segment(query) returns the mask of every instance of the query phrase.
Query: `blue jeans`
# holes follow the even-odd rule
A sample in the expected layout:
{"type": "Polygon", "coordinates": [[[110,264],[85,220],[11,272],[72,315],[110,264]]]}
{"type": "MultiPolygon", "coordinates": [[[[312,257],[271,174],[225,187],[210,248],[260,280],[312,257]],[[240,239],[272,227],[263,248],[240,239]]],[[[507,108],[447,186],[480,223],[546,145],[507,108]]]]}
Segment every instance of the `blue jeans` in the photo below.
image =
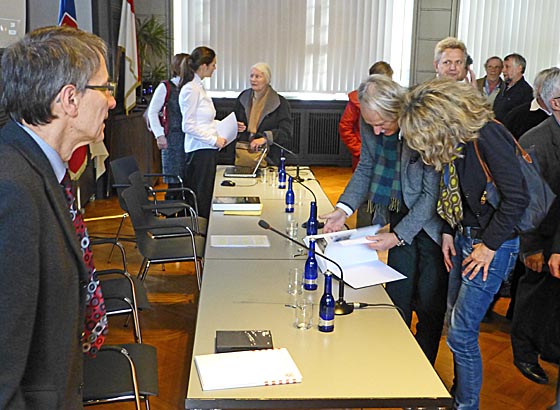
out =
{"type": "Polygon", "coordinates": [[[482,362],[478,340],[480,324],[489,306],[499,289],[502,282],[513,268],[519,251],[519,237],[504,242],[496,252],[490,265],[487,280],[483,281],[483,274],[482,270],[472,281],[462,275],[462,261],[472,252],[474,244],[480,243],[481,239],[471,239],[468,227],[463,234],[457,233],[455,237],[456,256],[452,258],[453,266],[450,273],[449,292],[449,301],[452,307],[450,325],[447,338],[447,343],[453,354],[455,375],[452,391],[454,395],[454,408],[461,410],[479,410],[479,398],[482,381],[482,362]]]}

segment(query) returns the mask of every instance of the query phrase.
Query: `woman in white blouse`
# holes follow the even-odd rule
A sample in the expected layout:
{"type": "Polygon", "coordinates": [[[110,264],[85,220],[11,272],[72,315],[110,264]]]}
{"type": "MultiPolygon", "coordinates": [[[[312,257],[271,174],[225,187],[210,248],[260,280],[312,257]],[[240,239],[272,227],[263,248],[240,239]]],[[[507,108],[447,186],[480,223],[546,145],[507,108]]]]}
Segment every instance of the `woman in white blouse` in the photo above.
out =
{"type": "Polygon", "coordinates": [[[202,46],[194,49],[188,59],[184,61],[181,67],[181,76],[187,80],[179,95],[179,101],[182,117],[182,129],[185,134],[185,141],[184,145],[186,156],[184,171],[187,186],[194,190],[197,196],[199,213],[202,217],[208,218],[211,204],[218,150],[226,146],[226,139],[217,134],[215,117],[216,111],[211,98],[207,94],[202,82],[204,78],[211,77],[216,68],[216,59],[215,52],[209,48],[202,46]]]}

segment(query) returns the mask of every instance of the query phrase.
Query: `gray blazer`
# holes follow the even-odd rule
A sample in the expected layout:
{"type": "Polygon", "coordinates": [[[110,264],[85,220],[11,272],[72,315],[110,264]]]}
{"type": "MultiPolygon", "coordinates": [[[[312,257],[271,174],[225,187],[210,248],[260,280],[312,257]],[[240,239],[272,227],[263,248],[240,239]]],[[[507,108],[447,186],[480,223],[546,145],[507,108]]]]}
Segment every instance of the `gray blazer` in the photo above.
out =
{"type": "Polygon", "coordinates": [[[87,272],[62,188],[58,182],[48,160],[34,140],[17,124],[11,121],[0,132],[0,250],[0,321],[2,328],[0,335],[0,408],[10,410],[77,409],[82,408],[81,388],[83,377],[82,365],[83,361],[80,339],[84,324],[87,272]]]}
{"type": "MultiPolygon", "coordinates": [[[[403,142],[401,154],[401,181],[404,203],[410,211],[393,229],[407,244],[411,244],[415,236],[423,229],[436,243],[441,244],[441,229],[443,221],[436,212],[441,174],[432,167],[424,164],[418,152],[411,150],[405,142],[403,142]]],[[[368,198],[374,166],[373,158],[377,146],[373,137],[373,128],[361,119],[360,124],[362,143],[359,163],[350,181],[339,199],[343,203],[355,210],[368,198]]],[[[374,221],[384,224],[389,222],[385,220],[380,220],[374,216],[374,221]]]]}

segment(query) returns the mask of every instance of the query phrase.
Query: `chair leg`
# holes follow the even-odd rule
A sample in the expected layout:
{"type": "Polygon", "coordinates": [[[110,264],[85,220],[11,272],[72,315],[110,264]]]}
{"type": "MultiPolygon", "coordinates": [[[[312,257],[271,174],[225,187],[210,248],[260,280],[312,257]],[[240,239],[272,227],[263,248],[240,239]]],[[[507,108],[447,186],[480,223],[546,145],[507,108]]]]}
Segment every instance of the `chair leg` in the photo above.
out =
{"type": "Polygon", "coordinates": [[[198,288],[200,291],[201,287],[201,260],[200,260],[197,258],[195,258],[195,269],[197,277],[198,288]]]}
{"type": "MultiPolygon", "coordinates": [[[[115,242],[118,242],[120,235],[121,230],[124,223],[124,220],[128,217],[128,213],[124,213],[122,216],[117,232],[115,238],[115,242]]],[[[109,255],[107,263],[110,263],[111,261],[112,255],[114,251],[114,249],[116,245],[114,244],[113,244],[109,255]]]]}
{"type": "Polygon", "coordinates": [[[150,265],[150,261],[146,258],[144,258],[144,259],[140,267],[140,268],[139,272],[137,276],[140,280],[142,282],[144,282],[145,277],[149,269],[150,265]]]}

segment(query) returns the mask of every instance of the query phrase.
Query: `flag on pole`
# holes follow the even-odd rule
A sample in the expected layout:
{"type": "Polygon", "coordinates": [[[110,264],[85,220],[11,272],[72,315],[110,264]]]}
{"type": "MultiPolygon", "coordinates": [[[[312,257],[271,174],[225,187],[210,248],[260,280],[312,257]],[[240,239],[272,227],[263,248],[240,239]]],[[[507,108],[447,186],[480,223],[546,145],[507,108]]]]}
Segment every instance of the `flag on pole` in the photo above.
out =
{"type": "MultiPolygon", "coordinates": [[[[81,146],[73,152],[68,164],[69,173],[72,180],[78,180],[81,175],[84,171],[87,165],[87,146],[81,146]]],[[[74,0],[60,0],[58,24],[60,26],[67,26],[76,28],[78,27],[74,0]]]]}
{"type": "Polygon", "coordinates": [[[76,16],[75,5],[74,0],[61,0],[60,3],[58,23],[59,26],[68,26],[76,28],[78,27],[77,22],[76,16]]]}
{"type": "Polygon", "coordinates": [[[136,25],[134,11],[134,5],[133,0],[123,0],[118,41],[118,45],[124,53],[124,107],[127,114],[136,106],[136,89],[140,84],[139,78],[140,74],[137,46],[136,25]]]}

